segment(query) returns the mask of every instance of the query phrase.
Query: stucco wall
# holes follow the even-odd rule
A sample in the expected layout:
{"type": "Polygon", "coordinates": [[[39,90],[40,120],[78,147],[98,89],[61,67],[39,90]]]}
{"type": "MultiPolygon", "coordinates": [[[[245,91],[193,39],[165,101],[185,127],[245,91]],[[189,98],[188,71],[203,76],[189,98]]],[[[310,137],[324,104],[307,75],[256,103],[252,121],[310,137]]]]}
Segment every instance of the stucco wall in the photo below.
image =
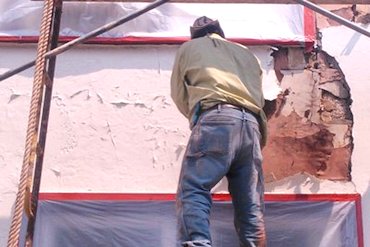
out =
{"type": "MultiPolygon", "coordinates": [[[[187,120],[178,113],[169,95],[169,79],[176,46],[147,46],[131,47],[97,46],[83,46],[58,57],[57,69],[51,111],[41,190],[51,192],[161,192],[175,193],[180,164],[189,133],[187,120]]],[[[365,241],[370,244],[370,239],[366,235],[370,228],[369,223],[365,219],[369,218],[369,169],[366,163],[367,139],[369,132],[366,120],[369,119],[368,93],[370,73],[366,66],[366,62],[361,64],[352,61],[366,61],[369,55],[369,40],[364,37],[354,42],[353,33],[346,31],[329,29],[324,34],[324,48],[330,55],[337,56],[351,89],[353,101],[354,126],[353,183],[344,183],[322,180],[302,174],[266,186],[269,193],[352,193],[358,191],[364,195],[363,206],[365,230],[365,241]],[[346,33],[348,39],[342,39],[333,47],[331,39],[336,40],[338,33],[346,33]],[[346,55],[341,54],[342,50],[348,50],[346,55]]],[[[3,175],[0,181],[0,246],[5,245],[7,237],[12,206],[14,202],[23,157],[25,137],[33,77],[33,69],[29,70],[0,83],[0,166],[3,175]]],[[[0,72],[16,67],[35,58],[35,45],[1,45],[0,50],[1,57],[8,57],[0,60],[0,72]]],[[[265,69],[265,77],[268,84],[275,80],[268,47],[254,47],[253,51],[259,56],[265,69]]],[[[222,182],[215,188],[217,192],[226,190],[226,183],[222,182]]]]}

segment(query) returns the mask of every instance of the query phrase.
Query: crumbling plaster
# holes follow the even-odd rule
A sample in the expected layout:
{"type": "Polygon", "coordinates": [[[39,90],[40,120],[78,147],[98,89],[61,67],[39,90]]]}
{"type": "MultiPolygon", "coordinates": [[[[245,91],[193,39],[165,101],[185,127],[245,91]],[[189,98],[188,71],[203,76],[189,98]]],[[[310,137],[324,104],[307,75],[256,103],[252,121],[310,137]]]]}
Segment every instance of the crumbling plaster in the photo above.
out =
{"type": "Polygon", "coordinates": [[[291,48],[283,49],[274,52],[276,74],[282,91],[274,101],[268,103],[269,107],[265,109],[268,114],[268,124],[269,136],[267,144],[263,151],[264,157],[265,181],[268,183],[278,181],[289,176],[304,172],[322,179],[326,179],[342,181],[350,181],[352,145],[352,135],[353,117],[350,109],[351,101],[350,90],[343,74],[335,60],[324,51],[316,50],[311,53],[306,54],[306,62],[303,58],[303,49],[291,48]],[[293,63],[289,60],[297,61],[293,63]],[[301,60],[300,64],[296,62],[301,60]]]}

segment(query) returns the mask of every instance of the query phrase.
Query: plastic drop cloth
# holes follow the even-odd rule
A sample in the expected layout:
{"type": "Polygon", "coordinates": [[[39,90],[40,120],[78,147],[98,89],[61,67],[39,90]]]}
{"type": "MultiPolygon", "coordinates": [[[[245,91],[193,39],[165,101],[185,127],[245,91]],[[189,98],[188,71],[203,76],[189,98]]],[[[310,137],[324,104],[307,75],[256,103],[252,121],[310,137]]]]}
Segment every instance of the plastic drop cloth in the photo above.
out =
{"type": "MultiPolygon", "coordinates": [[[[131,36],[138,37],[189,37],[189,28],[197,17],[205,15],[219,20],[228,38],[239,38],[259,40],[278,40],[291,41],[301,43],[313,38],[305,36],[305,25],[309,25],[312,19],[305,19],[304,7],[299,5],[249,4],[211,4],[167,3],[137,18],[114,29],[101,36],[110,38],[131,36]]],[[[82,2],[78,3],[64,2],[60,36],[80,36],[105,24],[118,19],[144,7],[149,3],[102,3],[82,2]]],[[[43,7],[43,2],[26,0],[0,0],[0,36],[38,36],[43,7]]]]}
{"type": "MultiPolygon", "coordinates": [[[[40,201],[37,217],[34,241],[34,247],[111,247],[115,246],[126,247],[174,247],[176,232],[175,205],[174,201],[40,201]]],[[[355,201],[295,201],[283,202],[267,201],[265,219],[267,231],[268,247],[356,247],[358,243],[357,235],[355,201]]],[[[212,209],[211,218],[211,227],[213,239],[213,247],[239,247],[232,221],[233,213],[231,202],[219,202],[215,201],[212,209]]]]}

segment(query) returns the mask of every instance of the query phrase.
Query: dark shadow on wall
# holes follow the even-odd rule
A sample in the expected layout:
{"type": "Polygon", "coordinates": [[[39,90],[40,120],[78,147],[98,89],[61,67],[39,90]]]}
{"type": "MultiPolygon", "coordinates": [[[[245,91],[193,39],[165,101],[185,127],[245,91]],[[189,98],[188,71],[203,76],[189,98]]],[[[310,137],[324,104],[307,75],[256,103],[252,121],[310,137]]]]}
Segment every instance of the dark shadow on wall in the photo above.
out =
{"type": "MultiPolygon", "coordinates": [[[[56,66],[56,78],[60,79],[64,77],[71,76],[85,75],[104,70],[118,70],[122,71],[123,75],[129,76],[130,70],[156,70],[159,74],[163,71],[171,71],[173,61],[177,46],[155,46],[153,45],[129,46],[93,45],[81,45],[72,51],[68,51],[62,54],[58,55],[56,66]]],[[[5,71],[12,70],[33,60],[36,59],[35,46],[26,45],[24,46],[0,46],[0,54],[16,54],[10,59],[0,61],[0,68],[4,68],[5,71]]],[[[33,67],[19,74],[29,78],[33,78],[34,70],[33,67]]]]}

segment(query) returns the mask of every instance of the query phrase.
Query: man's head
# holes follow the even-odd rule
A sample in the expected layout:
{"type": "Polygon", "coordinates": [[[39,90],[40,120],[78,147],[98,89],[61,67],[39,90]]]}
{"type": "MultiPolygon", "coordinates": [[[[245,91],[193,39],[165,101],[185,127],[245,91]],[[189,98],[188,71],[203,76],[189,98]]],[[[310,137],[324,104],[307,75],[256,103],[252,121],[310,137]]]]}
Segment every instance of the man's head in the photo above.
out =
{"type": "Polygon", "coordinates": [[[191,39],[199,38],[211,33],[216,33],[220,35],[221,37],[225,38],[224,32],[223,31],[218,21],[219,20],[213,20],[205,16],[203,16],[195,20],[193,26],[190,27],[191,39]]]}

